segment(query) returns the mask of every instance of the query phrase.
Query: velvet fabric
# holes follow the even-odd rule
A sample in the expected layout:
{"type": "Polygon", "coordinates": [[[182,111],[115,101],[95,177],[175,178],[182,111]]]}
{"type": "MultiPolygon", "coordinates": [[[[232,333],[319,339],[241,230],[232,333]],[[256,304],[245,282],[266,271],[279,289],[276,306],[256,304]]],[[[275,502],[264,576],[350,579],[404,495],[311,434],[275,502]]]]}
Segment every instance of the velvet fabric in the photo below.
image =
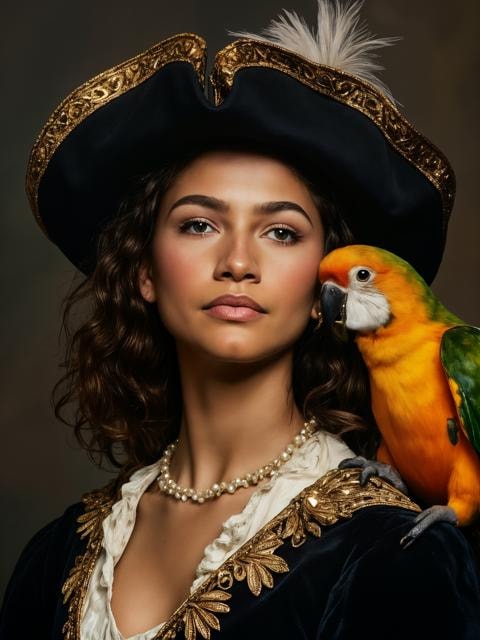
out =
{"type": "MultiPolygon", "coordinates": [[[[277,638],[288,640],[421,640],[478,640],[480,636],[480,583],[478,570],[470,546],[461,531],[449,524],[436,524],[407,549],[400,549],[399,540],[412,525],[415,513],[398,507],[372,506],[357,511],[351,518],[324,528],[320,538],[309,535],[305,543],[296,549],[287,542],[274,552],[288,561],[289,573],[275,574],[273,589],[264,588],[258,598],[250,592],[245,581],[234,583],[231,590],[230,613],[218,614],[221,627],[220,631],[212,630],[211,638],[234,640],[277,638]]],[[[83,512],[83,504],[79,503],[68,508],[63,515],[36,533],[21,554],[7,589],[0,616],[0,640],[60,640],[67,609],[62,603],[61,588],[77,555],[83,553],[85,544],[76,532],[78,515],[83,512]]],[[[176,638],[184,639],[182,630],[176,638]]]]}
{"type": "Polygon", "coordinates": [[[100,229],[116,215],[120,202],[138,177],[149,171],[167,166],[174,159],[210,147],[242,145],[276,155],[297,167],[316,185],[317,190],[336,202],[353,231],[356,242],[382,247],[405,258],[430,284],[436,274],[444,248],[446,224],[441,195],[426,175],[391,145],[379,127],[360,111],[320,93],[278,69],[250,67],[238,71],[223,102],[217,105],[206,96],[211,86],[202,87],[196,72],[189,62],[172,61],[145,81],[97,109],[76,126],[60,144],[47,165],[38,188],[38,213],[50,238],[74,264],[87,274],[94,268],[96,243],[100,229]]]}

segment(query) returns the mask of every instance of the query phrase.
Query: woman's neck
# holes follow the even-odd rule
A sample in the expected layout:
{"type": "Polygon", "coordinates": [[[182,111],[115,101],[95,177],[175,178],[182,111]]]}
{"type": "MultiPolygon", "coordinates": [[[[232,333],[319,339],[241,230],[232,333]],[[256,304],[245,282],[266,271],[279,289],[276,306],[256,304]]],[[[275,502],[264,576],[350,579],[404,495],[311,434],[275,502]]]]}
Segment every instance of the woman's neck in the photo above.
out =
{"type": "Polygon", "coordinates": [[[199,489],[210,487],[213,483],[241,476],[262,466],[277,456],[303,427],[304,419],[294,402],[293,392],[289,392],[292,370],[292,356],[290,352],[268,362],[239,364],[211,362],[199,357],[192,361],[191,355],[177,348],[183,398],[183,413],[180,429],[178,445],[172,460],[170,472],[178,484],[199,489]]]}

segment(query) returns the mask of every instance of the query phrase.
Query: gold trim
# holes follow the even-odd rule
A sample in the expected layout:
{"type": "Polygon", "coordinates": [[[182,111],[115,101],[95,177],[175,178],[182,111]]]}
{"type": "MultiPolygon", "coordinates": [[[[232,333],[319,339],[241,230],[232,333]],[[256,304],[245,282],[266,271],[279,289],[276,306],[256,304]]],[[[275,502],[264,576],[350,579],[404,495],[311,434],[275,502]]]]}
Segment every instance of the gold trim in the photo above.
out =
{"type": "Polygon", "coordinates": [[[97,560],[102,549],[103,535],[102,523],[104,519],[110,512],[117,497],[114,490],[116,481],[114,480],[102,489],[90,492],[81,498],[85,505],[84,513],[79,516],[77,521],[80,525],[77,529],[81,539],[88,537],[86,549],[83,555],[78,555],[75,559],[75,563],[62,587],[63,603],[66,604],[69,600],[68,609],[68,616],[62,630],[64,640],[80,640],[81,613],[89,582],[97,560]]]}
{"type": "Polygon", "coordinates": [[[37,221],[44,232],[49,236],[38,212],[38,187],[48,164],[57,148],[70,133],[84,120],[95,111],[147,80],[160,69],[172,62],[188,62],[193,66],[203,87],[205,82],[206,48],[206,41],[195,33],[181,33],[166,39],[143,52],[93,77],[69,94],[51,114],[33,146],[28,163],[26,179],[26,189],[31,208],[37,221]]]}
{"type": "MultiPolygon", "coordinates": [[[[364,488],[359,483],[360,469],[333,469],[298,494],[288,505],[236,551],[179,606],[156,635],[155,640],[173,639],[183,629],[185,640],[196,640],[197,636],[209,638],[211,629],[220,630],[220,622],[216,614],[227,613],[231,610],[227,602],[232,596],[228,591],[236,581],[245,581],[250,592],[257,597],[264,588],[274,588],[274,574],[286,573],[290,570],[286,561],[274,552],[288,540],[293,547],[300,547],[309,534],[320,538],[322,527],[331,525],[342,519],[349,519],[354,512],[365,507],[379,505],[396,506],[419,512],[420,508],[402,493],[383,480],[373,477],[364,488]]],[[[64,640],[80,640],[81,613],[90,578],[102,548],[103,533],[102,524],[104,519],[110,512],[115,500],[112,481],[105,489],[93,492],[84,496],[85,513],[77,518],[81,526],[77,530],[83,537],[88,536],[86,551],[82,556],[78,556],[62,589],[65,604],[69,599],[68,618],[63,628],[64,640]]]]}
{"type": "MultiPolygon", "coordinates": [[[[288,540],[295,547],[301,546],[310,534],[320,538],[322,526],[332,525],[341,519],[348,519],[358,510],[369,506],[384,505],[401,507],[418,512],[422,510],[406,496],[382,479],[373,476],[364,488],[359,483],[360,469],[333,469],[298,494],[286,507],[234,553],[181,604],[154,638],[154,640],[173,640],[183,627],[185,640],[196,640],[198,634],[204,638],[210,638],[210,630],[202,624],[218,630],[220,626],[217,618],[215,625],[208,625],[205,618],[201,619],[202,625],[194,626],[212,595],[223,591],[227,593],[235,581],[241,581],[246,578],[249,591],[256,596],[260,594],[263,587],[273,588],[273,573],[289,572],[289,568],[284,559],[273,552],[288,540]]],[[[223,603],[223,612],[228,613],[231,607],[223,603]]]]}
{"type": "MultiPolygon", "coordinates": [[[[445,235],[455,195],[455,175],[445,155],[413,126],[389,99],[370,83],[339,69],[316,63],[277,45],[250,39],[239,39],[217,52],[209,79],[213,89],[215,106],[219,106],[231,90],[236,72],[249,67],[269,68],[282,72],[318,92],[361,112],[373,122],[392,146],[430,181],[440,194],[443,210],[443,231],[445,235]]],[[[49,236],[38,211],[38,188],[44,172],[57,148],[78,125],[96,110],[150,78],[158,70],[170,62],[181,61],[190,63],[196,71],[200,84],[205,87],[206,43],[202,37],[191,33],[181,33],[166,39],[134,57],[101,73],[83,84],[66,97],[50,116],[32,148],[26,173],[26,189],[31,208],[40,227],[49,236]]]]}
{"type": "Polygon", "coordinates": [[[377,126],[388,141],[406,160],[412,164],[433,184],[440,194],[443,206],[443,231],[445,235],[455,195],[455,175],[447,158],[436,146],[414,128],[392,102],[374,86],[354,75],[335,68],[313,62],[280,46],[251,39],[240,39],[228,45],[217,53],[210,76],[216,106],[221,104],[231,89],[237,72],[247,67],[259,67],[273,69],[290,76],[316,91],[363,113],[377,126]]]}

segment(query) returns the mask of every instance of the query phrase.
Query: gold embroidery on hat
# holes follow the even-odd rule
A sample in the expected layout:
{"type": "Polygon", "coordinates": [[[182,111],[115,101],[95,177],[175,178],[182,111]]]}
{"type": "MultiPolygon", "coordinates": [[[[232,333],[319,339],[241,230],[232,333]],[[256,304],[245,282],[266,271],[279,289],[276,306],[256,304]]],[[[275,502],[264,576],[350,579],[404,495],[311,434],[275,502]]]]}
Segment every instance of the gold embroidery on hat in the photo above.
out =
{"type": "Polygon", "coordinates": [[[193,65],[203,88],[205,80],[206,48],[205,40],[196,34],[182,33],[167,39],[134,57],[99,74],[83,84],[68,95],[50,116],[38,137],[32,149],[27,169],[26,189],[32,211],[44,232],[48,235],[38,211],[38,187],[48,164],[57,148],[70,133],[76,127],[91,114],[111,101],[147,80],[157,71],[171,62],[187,62],[193,65]]]}
{"type": "Polygon", "coordinates": [[[339,69],[312,62],[301,56],[276,45],[249,39],[242,39],[231,43],[217,53],[210,77],[216,106],[220,105],[231,90],[236,72],[248,67],[259,67],[277,70],[294,78],[318,92],[359,111],[376,124],[390,144],[409,162],[415,166],[439,191],[443,206],[443,230],[445,234],[455,195],[455,178],[453,170],[447,159],[439,149],[413,127],[390,100],[371,84],[339,69]]]}
{"type": "MultiPolygon", "coordinates": [[[[220,105],[232,88],[235,74],[242,69],[249,67],[260,67],[274,69],[292,77],[318,92],[359,111],[375,123],[392,146],[433,184],[441,196],[443,208],[443,230],[445,234],[455,195],[455,175],[446,157],[437,147],[415,129],[399,111],[393,103],[371,84],[339,69],[315,63],[299,55],[273,44],[247,39],[232,42],[217,53],[210,78],[216,106],[220,105]]],[[[38,210],[38,190],[41,179],[55,151],[72,130],[91,114],[112,100],[140,84],[169,62],[184,61],[193,65],[202,87],[205,83],[206,41],[196,34],[183,33],[164,40],[148,50],[92,78],[71,93],[52,113],[33,146],[27,169],[26,190],[33,213],[42,230],[48,235],[38,210]]]]}

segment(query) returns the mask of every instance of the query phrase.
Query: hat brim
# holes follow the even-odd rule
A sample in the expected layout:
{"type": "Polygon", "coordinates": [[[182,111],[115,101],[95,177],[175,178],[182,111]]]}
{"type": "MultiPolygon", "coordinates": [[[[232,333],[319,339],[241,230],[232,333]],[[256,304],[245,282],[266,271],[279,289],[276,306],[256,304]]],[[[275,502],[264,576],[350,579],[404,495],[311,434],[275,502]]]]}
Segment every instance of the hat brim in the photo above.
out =
{"type": "Polygon", "coordinates": [[[94,267],[96,240],[103,225],[115,216],[128,184],[133,177],[168,164],[174,156],[205,145],[249,142],[281,152],[300,168],[321,189],[328,185],[338,201],[357,242],[382,247],[406,259],[429,282],[433,281],[442,257],[448,220],[455,193],[455,178],[448,161],[434,145],[414,129],[388,98],[370,84],[343,71],[315,63],[272,44],[251,40],[237,40],[217,53],[207,88],[213,90],[212,102],[205,94],[206,41],[194,34],[179,34],[92,79],[68,96],[51,116],[32,151],[27,172],[27,190],[35,216],[48,236],[77,267],[87,273],[94,267]]]}

